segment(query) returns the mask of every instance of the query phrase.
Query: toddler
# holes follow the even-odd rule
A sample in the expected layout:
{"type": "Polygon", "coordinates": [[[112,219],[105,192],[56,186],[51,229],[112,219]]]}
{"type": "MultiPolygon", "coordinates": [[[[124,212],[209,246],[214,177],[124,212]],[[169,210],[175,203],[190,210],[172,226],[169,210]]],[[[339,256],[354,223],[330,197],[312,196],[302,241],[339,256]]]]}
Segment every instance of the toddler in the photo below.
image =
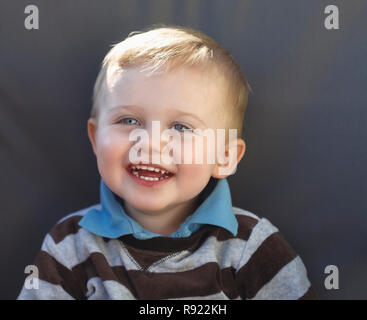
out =
{"type": "Polygon", "coordinates": [[[234,172],[245,151],[245,143],[241,136],[245,110],[251,89],[240,68],[226,49],[205,34],[187,27],[161,25],[148,28],[141,32],[133,32],[124,40],[114,45],[104,59],[94,87],[91,116],[88,122],[88,135],[95,155],[100,176],[100,203],[70,214],[60,220],[44,238],[41,249],[34,263],[39,272],[38,288],[23,287],[17,299],[311,299],[315,296],[302,260],[272,224],[266,219],[232,205],[227,177],[234,172]],[[218,151],[223,146],[223,156],[217,153],[211,162],[209,150],[215,143],[218,151]],[[225,137],[222,144],[218,144],[220,130],[224,130],[225,137]],[[173,141],[164,137],[164,132],[171,132],[173,141]],[[203,161],[196,161],[201,153],[203,161]]]}

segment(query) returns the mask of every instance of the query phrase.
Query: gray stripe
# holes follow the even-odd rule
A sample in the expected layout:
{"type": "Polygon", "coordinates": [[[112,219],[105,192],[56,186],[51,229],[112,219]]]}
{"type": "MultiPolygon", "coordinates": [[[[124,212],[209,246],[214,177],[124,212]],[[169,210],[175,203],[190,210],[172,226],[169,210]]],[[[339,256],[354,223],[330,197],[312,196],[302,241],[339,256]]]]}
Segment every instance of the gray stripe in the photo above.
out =
{"type": "Polygon", "coordinates": [[[265,285],[261,288],[252,300],[294,300],[298,299],[304,295],[307,291],[310,286],[310,283],[307,277],[307,273],[304,265],[300,257],[298,256],[286,265],[265,285]]]}
{"type": "Polygon", "coordinates": [[[218,264],[221,269],[237,265],[239,261],[239,257],[238,252],[242,251],[246,244],[246,241],[239,239],[231,239],[223,241],[218,241],[216,237],[210,236],[195,252],[183,251],[179,254],[167,259],[164,263],[156,265],[149,270],[152,272],[180,272],[192,270],[202,266],[210,262],[214,262],[218,264]]]}
{"type": "Polygon", "coordinates": [[[42,250],[46,251],[52,256],[61,264],[71,270],[72,268],[88,259],[91,253],[102,253],[106,259],[109,266],[125,266],[126,269],[131,270],[139,270],[136,266],[128,257],[123,250],[118,240],[113,240],[106,242],[100,237],[92,234],[81,227],[76,234],[71,234],[66,237],[60,242],[56,244],[51,236],[48,233],[42,245],[42,250]]]}
{"type": "Polygon", "coordinates": [[[241,215],[248,216],[255,219],[259,221],[261,219],[258,216],[252,213],[241,208],[236,207],[232,207],[233,209],[234,214],[237,215],[241,215]]]}
{"type": "Polygon", "coordinates": [[[111,300],[112,298],[115,300],[136,300],[129,290],[124,286],[116,281],[110,280],[102,281],[102,279],[98,277],[94,277],[89,279],[87,284],[87,288],[88,292],[87,291],[86,297],[90,300],[111,300]]]}
{"type": "Polygon", "coordinates": [[[254,227],[248,240],[244,251],[243,252],[239,262],[236,268],[237,271],[248,262],[251,257],[256,251],[266,238],[267,238],[272,234],[279,230],[274,226],[266,219],[262,218],[254,227]]]}
{"type": "MultiPolygon", "coordinates": [[[[47,235],[41,249],[50,254],[61,264],[70,269],[87,260],[91,253],[100,253],[104,255],[110,267],[111,266],[123,266],[128,270],[139,270],[137,263],[128,256],[120,240],[113,239],[106,242],[100,237],[93,234],[82,228],[77,233],[66,236],[63,240],[56,244],[51,236],[47,235]]],[[[237,252],[242,252],[246,244],[244,240],[235,238],[222,241],[218,241],[215,236],[211,236],[194,252],[185,250],[162,263],[154,265],[150,271],[153,272],[177,272],[191,270],[201,266],[209,262],[217,262],[222,269],[228,267],[238,265],[240,256],[237,252]]]]}
{"type": "Polygon", "coordinates": [[[76,300],[71,296],[59,285],[55,285],[43,280],[39,279],[38,282],[39,286],[38,289],[27,289],[23,286],[22,290],[16,300],[76,300]]]}

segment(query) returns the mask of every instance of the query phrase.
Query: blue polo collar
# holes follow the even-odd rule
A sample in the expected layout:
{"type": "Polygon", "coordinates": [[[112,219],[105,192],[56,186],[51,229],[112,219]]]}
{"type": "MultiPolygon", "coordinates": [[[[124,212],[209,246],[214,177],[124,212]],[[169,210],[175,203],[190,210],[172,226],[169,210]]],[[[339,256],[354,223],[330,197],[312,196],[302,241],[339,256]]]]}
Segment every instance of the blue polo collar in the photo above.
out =
{"type": "MultiPolygon", "coordinates": [[[[147,239],[163,235],[152,232],[144,228],[135,220],[126,214],[122,206],[116,198],[117,196],[110,190],[101,178],[100,187],[100,197],[101,205],[99,209],[95,207],[90,209],[79,222],[80,226],[97,235],[109,238],[118,238],[122,236],[130,234],[139,239],[147,239]]],[[[235,236],[237,235],[238,223],[233,211],[229,186],[226,179],[212,179],[216,180],[214,189],[207,196],[194,213],[188,217],[181,225],[179,229],[169,236],[176,238],[189,236],[206,224],[213,225],[224,228],[230,232],[235,236]]]]}

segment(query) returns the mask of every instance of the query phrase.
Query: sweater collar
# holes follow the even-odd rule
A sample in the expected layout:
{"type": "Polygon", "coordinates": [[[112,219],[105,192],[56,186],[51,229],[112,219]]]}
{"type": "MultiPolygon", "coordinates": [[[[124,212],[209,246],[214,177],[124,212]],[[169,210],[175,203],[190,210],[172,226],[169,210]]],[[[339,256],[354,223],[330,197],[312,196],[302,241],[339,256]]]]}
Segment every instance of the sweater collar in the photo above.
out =
{"type": "MultiPolygon", "coordinates": [[[[125,235],[131,234],[140,239],[146,239],[161,236],[163,235],[154,233],[144,228],[135,220],[127,215],[120,203],[122,199],[120,199],[110,190],[101,178],[100,185],[100,198],[101,206],[91,208],[80,221],[79,225],[91,232],[100,236],[111,238],[118,238],[125,235]]],[[[177,231],[169,236],[174,238],[191,236],[190,235],[204,225],[214,225],[226,229],[235,236],[237,234],[238,224],[233,212],[230,191],[227,179],[216,179],[212,178],[201,194],[201,203],[194,213],[185,220],[177,231]]]]}

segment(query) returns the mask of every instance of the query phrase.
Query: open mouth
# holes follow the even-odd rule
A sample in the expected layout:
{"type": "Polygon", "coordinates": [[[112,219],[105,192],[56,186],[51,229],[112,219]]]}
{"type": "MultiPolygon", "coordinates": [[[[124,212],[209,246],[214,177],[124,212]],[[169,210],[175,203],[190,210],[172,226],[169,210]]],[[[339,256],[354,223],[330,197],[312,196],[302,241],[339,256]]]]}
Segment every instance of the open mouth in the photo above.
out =
{"type": "Polygon", "coordinates": [[[165,180],[166,180],[173,176],[174,174],[160,167],[149,165],[131,165],[129,166],[128,167],[128,171],[133,175],[136,177],[145,181],[154,182],[165,180]]]}

